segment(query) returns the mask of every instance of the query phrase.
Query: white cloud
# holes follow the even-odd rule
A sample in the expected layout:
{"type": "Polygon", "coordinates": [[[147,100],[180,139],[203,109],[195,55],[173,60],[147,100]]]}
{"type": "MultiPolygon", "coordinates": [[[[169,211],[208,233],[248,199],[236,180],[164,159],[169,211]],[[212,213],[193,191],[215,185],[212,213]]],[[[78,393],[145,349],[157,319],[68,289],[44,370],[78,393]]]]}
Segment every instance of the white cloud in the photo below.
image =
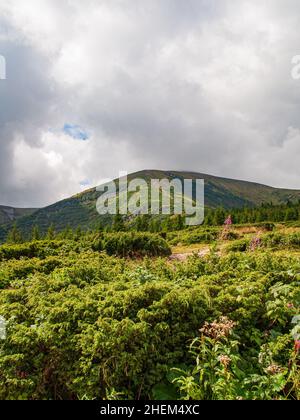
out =
{"type": "Polygon", "coordinates": [[[8,81],[0,83],[0,110],[1,196],[2,204],[44,205],[82,189],[82,181],[87,179],[93,184],[103,178],[117,175],[120,170],[135,170],[147,168],[176,169],[190,169],[288,187],[299,187],[300,172],[296,153],[299,147],[299,126],[298,107],[300,96],[300,83],[291,78],[291,58],[299,53],[298,28],[300,5],[296,0],[253,1],[233,0],[164,0],[141,1],[133,0],[71,0],[63,2],[56,0],[0,0],[0,54],[6,55],[8,66],[8,81]],[[87,142],[77,142],[57,130],[67,124],[73,124],[86,129],[90,136],[87,142]]]}

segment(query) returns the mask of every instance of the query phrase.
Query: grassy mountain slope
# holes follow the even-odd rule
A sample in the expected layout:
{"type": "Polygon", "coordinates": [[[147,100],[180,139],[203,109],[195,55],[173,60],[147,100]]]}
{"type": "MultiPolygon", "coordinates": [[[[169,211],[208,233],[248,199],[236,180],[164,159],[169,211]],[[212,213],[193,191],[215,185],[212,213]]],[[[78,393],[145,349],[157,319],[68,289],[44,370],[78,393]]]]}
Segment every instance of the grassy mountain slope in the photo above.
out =
{"type": "MultiPolygon", "coordinates": [[[[264,203],[282,204],[288,201],[296,201],[300,200],[300,190],[278,189],[255,183],[229,179],[199,173],[189,172],[147,170],[129,175],[129,181],[134,178],[144,178],[149,185],[151,179],[160,179],[164,178],[171,179],[177,178],[182,179],[205,179],[205,204],[207,207],[216,208],[221,206],[225,208],[232,208],[251,207],[258,206],[264,203]]],[[[95,203],[100,194],[93,188],[47,207],[26,215],[26,214],[17,221],[19,227],[25,232],[29,232],[34,225],[38,225],[43,232],[53,223],[57,230],[62,230],[68,225],[73,228],[80,226],[84,228],[96,226],[100,220],[105,223],[110,222],[111,218],[108,216],[100,217],[96,211],[95,203]]]]}
{"type": "Polygon", "coordinates": [[[16,208],[5,206],[1,206],[0,204],[0,225],[4,225],[15,221],[23,217],[29,216],[33,213],[39,209],[28,209],[16,208]]]}

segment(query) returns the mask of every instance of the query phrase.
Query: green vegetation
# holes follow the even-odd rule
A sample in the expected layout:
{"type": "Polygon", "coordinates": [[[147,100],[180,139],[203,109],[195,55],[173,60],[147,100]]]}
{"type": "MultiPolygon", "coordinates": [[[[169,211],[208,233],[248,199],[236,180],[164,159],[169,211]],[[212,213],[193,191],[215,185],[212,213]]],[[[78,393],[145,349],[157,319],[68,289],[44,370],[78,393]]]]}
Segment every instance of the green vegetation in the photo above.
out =
{"type": "Polygon", "coordinates": [[[235,241],[227,247],[228,251],[238,251],[243,252],[249,250],[253,245],[254,241],[256,241],[256,247],[263,249],[268,248],[277,250],[282,249],[289,250],[296,249],[296,250],[300,248],[300,233],[283,233],[275,232],[277,233],[261,234],[251,239],[249,238],[244,238],[240,240],[235,241]]]}
{"type": "Polygon", "coordinates": [[[128,257],[133,257],[150,256],[154,257],[163,256],[168,256],[171,254],[171,250],[166,241],[160,236],[148,233],[139,233],[132,232],[120,234],[120,233],[100,235],[94,240],[92,247],[94,251],[105,251],[109,256],[128,257]]]}
{"type": "Polygon", "coordinates": [[[40,234],[35,228],[32,242],[7,244],[0,247],[0,315],[6,319],[7,338],[0,341],[0,399],[104,399],[108,398],[131,399],[300,399],[300,324],[299,320],[300,288],[299,228],[284,226],[259,226],[201,227],[157,234],[138,232],[109,232],[84,233],[79,229],[74,233],[69,227],[57,235],[53,226],[48,233],[48,239],[39,240],[40,234]],[[204,257],[194,255],[181,261],[169,258],[170,246],[178,243],[206,245],[209,254],[204,257]]]}

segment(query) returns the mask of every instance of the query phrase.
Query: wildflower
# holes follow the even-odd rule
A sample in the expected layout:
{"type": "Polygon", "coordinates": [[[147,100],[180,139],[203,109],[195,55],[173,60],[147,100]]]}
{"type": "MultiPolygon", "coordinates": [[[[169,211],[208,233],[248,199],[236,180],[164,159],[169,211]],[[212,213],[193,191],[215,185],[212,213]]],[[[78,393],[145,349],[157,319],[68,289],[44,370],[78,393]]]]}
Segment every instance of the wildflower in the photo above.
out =
{"type": "Polygon", "coordinates": [[[229,365],[230,365],[232,361],[230,357],[226,355],[221,355],[218,359],[221,364],[227,369],[229,365]]]}
{"type": "Polygon", "coordinates": [[[232,226],[233,225],[233,221],[231,216],[230,214],[224,222],[224,226],[220,234],[219,240],[227,240],[232,226]]]}
{"type": "Polygon", "coordinates": [[[250,244],[250,250],[253,251],[254,251],[262,245],[262,242],[260,237],[258,236],[254,238],[253,238],[250,244]]]}
{"type": "Polygon", "coordinates": [[[295,348],[296,352],[299,352],[300,350],[300,340],[296,340],[295,343],[295,348]]]}
{"type": "Polygon", "coordinates": [[[288,303],[287,306],[288,309],[294,309],[294,307],[293,303],[288,303]]]}
{"type": "Polygon", "coordinates": [[[231,226],[233,224],[232,217],[230,214],[225,221],[224,224],[226,226],[231,226]]]}
{"type": "Polygon", "coordinates": [[[226,317],[222,317],[218,320],[220,321],[215,321],[212,323],[205,323],[202,329],[200,329],[200,332],[204,335],[211,338],[216,339],[224,338],[229,336],[233,329],[236,325],[236,323],[226,317]]]}

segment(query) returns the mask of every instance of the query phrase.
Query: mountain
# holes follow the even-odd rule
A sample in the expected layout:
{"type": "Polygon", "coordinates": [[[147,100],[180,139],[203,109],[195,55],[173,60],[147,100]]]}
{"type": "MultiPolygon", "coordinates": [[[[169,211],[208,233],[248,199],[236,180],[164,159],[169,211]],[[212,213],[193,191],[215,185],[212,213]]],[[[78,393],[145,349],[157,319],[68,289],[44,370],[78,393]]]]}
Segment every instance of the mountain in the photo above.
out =
{"type": "Polygon", "coordinates": [[[3,206],[0,205],[0,225],[3,225],[8,224],[26,216],[29,216],[33,213],[39,209],[18,208],[3,206]]]}
{"type": "MultiPolygon", "coordinates": [[[[212,208],[224,207],[228,209],[232,208],[253,207],[258,206],[264,203],[283,204],[289,201],[294,202],[300,200],[300,190],[294,190],[273,188],[268,186],[250,182],[218,177],[201,173],[189,172],[147,170],[128,175],[129,181],[135,178],[141,178],[147,181],[149,186],[151,179],[161,179],[166,178],[170,180],[177,178],[182,180],[187,179],[205,179],[205,206],[212,208]]],[[[104,223],[111,223],[111,216],[99,216],[96,210],[96,200],[101,194],[93,188],[47,207],[34,211],[30,209],[19,210],[5,207],[1,207],[5,226],[0,233],[0,237],[4,235],[3,231],[7,231],[8,227],[7,223],[7,219],[16,220],[19,227],[25,232],[31,232],[33,225],[38,225],[43,233],[52,223],[58,231],[63,229],[68,225],[73,228],[80,226],[83,228],[95,227],[101,220],[104,223]]]]}

